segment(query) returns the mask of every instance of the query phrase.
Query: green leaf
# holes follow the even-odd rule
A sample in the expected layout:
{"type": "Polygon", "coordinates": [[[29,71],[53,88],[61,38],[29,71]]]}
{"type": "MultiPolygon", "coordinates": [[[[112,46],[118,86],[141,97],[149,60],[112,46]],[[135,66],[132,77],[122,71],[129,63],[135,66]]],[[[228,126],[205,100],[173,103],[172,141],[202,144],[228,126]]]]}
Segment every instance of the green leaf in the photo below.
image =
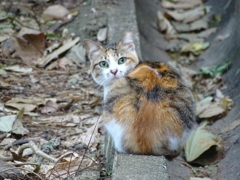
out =
{"type": "Polygon", "coordinates": [[[204,77],[209,78],[213,78],[218,75],[221,75],[228,71],[231,65],[231,61],[227,61],[219,65],[211,67],[204,67],[200,69],[200,75],[201,73],[204,77]]]}

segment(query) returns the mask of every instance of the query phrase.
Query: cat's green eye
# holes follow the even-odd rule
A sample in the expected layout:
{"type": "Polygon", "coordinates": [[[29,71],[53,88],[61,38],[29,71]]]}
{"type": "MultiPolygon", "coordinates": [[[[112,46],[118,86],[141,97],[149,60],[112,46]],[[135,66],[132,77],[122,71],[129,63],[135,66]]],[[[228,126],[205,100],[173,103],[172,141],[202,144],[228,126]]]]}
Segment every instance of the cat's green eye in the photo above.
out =
{"type": "Polygon", "coordinates": [[[127,60],[127,58],[126,57],[122,57],[118,60],[118,64],[122,64],[126,62],[127,60]]]}
{"type": "Polygon", "coordinates": [[[104,61],[100,61],[102,62],[99,62],[99,66],[104,68],[108,68],[109,66],[108,62],[104,61]]]}

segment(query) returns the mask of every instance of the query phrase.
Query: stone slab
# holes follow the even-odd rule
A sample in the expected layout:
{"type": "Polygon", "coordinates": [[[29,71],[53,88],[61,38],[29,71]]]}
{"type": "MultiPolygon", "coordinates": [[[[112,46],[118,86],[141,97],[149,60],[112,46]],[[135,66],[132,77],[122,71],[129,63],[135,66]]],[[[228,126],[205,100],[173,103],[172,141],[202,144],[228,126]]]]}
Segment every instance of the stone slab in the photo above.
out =
{"type": "Polygon", "coordinates": [[[118,154],[117,153],[114,159],[113,170],[112,179],[115,180],[169,180],[169,178],[167,172],[166,161],[164,157],[156,156],[133,155],[118,154]]]}

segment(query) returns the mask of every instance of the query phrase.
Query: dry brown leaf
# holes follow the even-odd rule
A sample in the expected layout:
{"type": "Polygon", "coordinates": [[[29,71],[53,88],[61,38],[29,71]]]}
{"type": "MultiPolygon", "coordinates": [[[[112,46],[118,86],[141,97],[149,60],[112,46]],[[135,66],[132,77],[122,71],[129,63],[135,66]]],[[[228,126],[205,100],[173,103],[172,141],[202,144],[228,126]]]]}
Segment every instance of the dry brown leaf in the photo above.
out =
{"type": "Polygon", "coordinates": [[[43,55],[43,51],[45,46],[45,38],[44,33],[35,30],[24,28],[22,28],[20,32],[18,34],[16,38],[13,38],[14,45],[15,47],[16,53],[23,61],[26,65],[32,64],[39,58],[43,55]]]}
{"type": "Polygon", "coordinates": [[[42,17],[45,21],[54,20],[64,20],[69,13],[70,13],[64,6],[60,5],[51,5],[53,6],[49,6],[46,10],[45,9],[42,15],[42,17]]]}
{"type": "Polygon", "coordinates": [[[213,180],[211,178],[205,177],[202,178],[198,177],[190,177],[190,180],[213,180]]]}
{"type": "Polygon", "coordinates": [[[8,35],[0,35],[0,43],[10,38],[10,36],[8,35]]]}
{"type": "MultiPolygon", "coordinates": [[[[55,179],[56,177],[56,172],[59,177],[60,174],[61,179],[64,178],[62,179],[69,177],[69,173],[71,174],[75,174],[78,169],[80,163],[82,164],[80,165],[84,168],[92,166],[94,163],[94,161],[90,159],[84,159],[82,160],[83,157],[78,155],[77,153],[67,153],[67,156],[59,159],[61,160],[61,161],[57,163],[54,167],[50,168],[49,167],[47,173],[45,168],[45,172],[47,178],[48,176],[48,179],[55,179]],[[70,172],[69,170],[70,168],[70,172]]],[[[64,154],[63,156],[65,156],[64,154]]]]}
{"type": "Polygon", "coordinates": [[[14,138],[5,138],[1,141],[0,146],[4,146],[12,144],[16,139],[14,138]]]}
{"type": "Polygon", "coordinates": [[[206,17],[204,17],[200,19],[191,23],[190,24],[190,30],[193,31],[200,30],[204,30],[208,28],[208,18],[206,17]]]}
{"type": "MultiPolygon", "coordinates": [[[[95,125],[95,124],[93,125],[89,128],[82,134],[81,135],[79,138],[79,141],[84,144],[88,145],[89,143],[89,148],[92,148],[90,147],[95,148],[97,146],[98,142],[97,137],[98,139],[99,133],[98,135],[97,127],[94,131],[95,125]]],[[[98,125],[97,126],[98,128],[98,125]]]]}
{"type": "Polygon", "coordinates": [[[161,32],[165,32],[165,34],[170,35],[176,34],[176,30],[175,29],[168,19],[167,19],[161,11],[158,11],[157,16],[158,20],[157,24],[159,29],[161,32]]]}
{"type": "Polygon", "coordinates": [[[67,69],[67,67],[73,66],[73,65],[72,61],[65,57],[64,57],[60,59],[58,63],[58,66],[62,69],[67,69]]]}
{"type": "Polygon", "coordinates": [[[218,89],[216,90],[216,94],[213,102],[213,97],[209,97],[205,98],[196,104],[196,114],[199,118],[203,119],[214,120],[223,116],[231,109],[233,105],[233,101],[227,97],[224,96],[222,92],[218,89]]]}
{"type": "Polygon", "coordinates": [[[15,66],[9,66],[4,68],[5,70],[10,71],[22,73],[28,73],[32,72],[33,69],[28,67],[24,67],[17,65],[13,65],[15,66]]]}
{"type": "Polygon", "coordinates": [[[216,102],[209,102],[207,103],[201,104],[197,104],[196,109],[196,114],[199,118],[203,119],[214,118],[214,117],[216,118],[224,114],[225,110],[225,109],[220,103],[216,102]]]}
{"type": "Polygon", "coordinates": [[[44,107],[42,108],[41,113],[46,114],[52,113],[57,111],[58,109],[59,108],[57,102],[56,104],[56,99],[55,101],[53,100],[47,100],[47,101],[44,107]]]}
{"type": "Polygon", "coordinates": [[[70,50],[66,56],[69,59],[73,62],[77,64],[79,66],[85,65],[86,63],[86,59],[85,55],[86,55],[85,49],[81,43],[74,45],[70,50]]]}
{"type": "Polygon", "coordinates": [[[15,121],[14,122],[12,128],[12,133],[14,133],[20,135],[25,135],[29,133],[29,130],[23,126],[22,119],[22,118],[24,114],[24,110],[23,109],[19,111],[15,121]]]}
{"type": "Polygon", "coordinates": [[[206,30],[199,33],[198,36],[200,38],[204,38],[204,39],[208,38],[211,34],[215,33],[217,28],[210,28],[206,30]]]}
{"type": "Polygon", "coordinates": [[[217,136],[213,134],[206,130],[206,127],[207,123],[205,122],[196,129],[192,131],[187,140],[184,148],[185,152],[185,155],[187,162],[193,162],[198,164],[205,165],[213,163],[217,160],[218,156],[218,153],[220,153],[222,148],[220,144],[221,144],[221,139],[217,136]],[[202,155],[206,152],[210,150],[212,148],[216,149],[215,150],[208,153],[208,156],[200,156],[202,155]]]}
{"type": "Polygon", "coordinates": [[[198,38],[198,37],[196,33],[183,33],[176,35],[176,38],[185,40],[189,42],[202,42],[205,40],[198,38]]]}
{"type": "Polygon", "coordinates": [[[161,4],[164,8],[171,9],[190,9],[202,4],[202,0],[185,0],[174,2],[176,1],[170,2],[172,1],[162,0],[161,4]]]}
{"type": "Polygon", "coordinates": [[[68,126],[66,127],[70,126],[70,127],[79,125],[81,121],[80,117],[76,115],[70,114],[66,114],[68,115],[58,116],[43,118],[41,118],[40,121],[48,123],[52,123],[56,124],[63,126],[68,126]]]}
{"type": "Polygon", "coordinates": [[[5,82],[1,80],[0,81],[0,86],[2,87],[6,87],[4,88],[9,87],[12,86],[10,84],[5,82]]]}
{"type": "Polygon", "coordinates": [[[5,103],[5,106],[7,106],[15,108],[19,110],[24,109],[24,111],[29,112],[33,111],[38,105],[46,104],[44,103],[46,102],[42,99],[37,97],[29,97],[27,98],[13,98],[5,103]]]}
{"type": "Polygon", "coordinates": [[[196,7],[196,8],[185,11],[174,11],[166,10],[166,13],[170,16],[177,21],[179,21],[185,23],[190,23],[199,19],[205,15],[205,7],[203,6],[200,6],[196,7]]]}
{"type": "Polygon", "coordinates": [[[191,25],[187,24],[181,22],[175,21],[173,21],[171,22],[178,33],[184,33],[191,32],[190,27],[190,26],[191,25]]]}

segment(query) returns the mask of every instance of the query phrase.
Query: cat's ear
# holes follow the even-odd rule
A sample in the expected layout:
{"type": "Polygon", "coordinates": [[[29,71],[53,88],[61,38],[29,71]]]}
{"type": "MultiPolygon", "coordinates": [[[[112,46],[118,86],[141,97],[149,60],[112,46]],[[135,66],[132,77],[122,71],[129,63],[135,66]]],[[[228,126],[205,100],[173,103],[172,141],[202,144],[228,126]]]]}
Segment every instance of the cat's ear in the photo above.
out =
{"type": "Polygon", "coordinates": [[[120,48],[131,52],[135,51],[134,38],[132,32],[126,32],[121,40],[118,44],[118,48],[120,48]]]}
{"type": "Polygon", "coordinates": [[[90,60],[95,58],[102,54],[103,52],[103,47],[99,44],[90,40],[87,39],[86,41],[85,39],[83,45],[90,60]]]}

